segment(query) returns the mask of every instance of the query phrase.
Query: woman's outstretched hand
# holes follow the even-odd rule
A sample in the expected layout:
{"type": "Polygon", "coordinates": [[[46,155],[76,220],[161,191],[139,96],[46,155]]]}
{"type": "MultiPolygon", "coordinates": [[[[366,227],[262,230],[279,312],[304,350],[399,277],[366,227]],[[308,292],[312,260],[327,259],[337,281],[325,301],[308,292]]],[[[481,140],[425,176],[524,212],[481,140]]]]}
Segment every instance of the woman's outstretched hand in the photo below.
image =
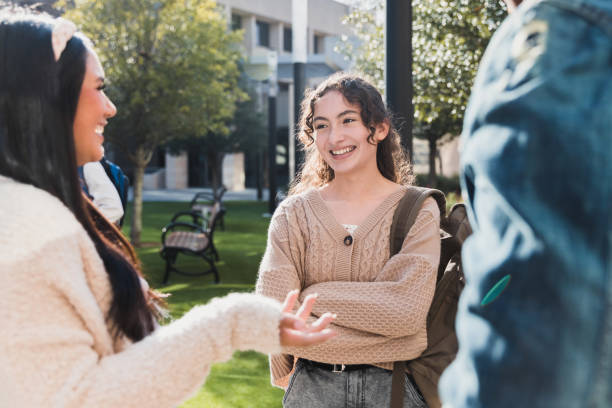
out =
{"type": "Polygon", "coordinates": [[[321,343],[335,336],[337,334],[328,327],[336,316],[330,313],[325,313],[311,324],[306,323],[306,320],[310,315],[313,306],[316,300],[316,295],[308,295],[300,308],[295,314],[291,313],[299,294],[299,290],[294,290],[288,293],[283,305],[283,313],[279,325],[281,346],[307,346],[321,343]]]}

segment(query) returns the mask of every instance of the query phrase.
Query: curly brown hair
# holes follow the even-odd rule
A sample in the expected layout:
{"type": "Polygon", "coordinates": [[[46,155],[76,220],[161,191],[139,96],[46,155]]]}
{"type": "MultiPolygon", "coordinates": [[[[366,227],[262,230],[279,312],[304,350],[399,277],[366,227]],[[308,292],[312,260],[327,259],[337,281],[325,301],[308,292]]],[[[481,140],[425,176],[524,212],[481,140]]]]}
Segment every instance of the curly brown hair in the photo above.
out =
{"type": "Polygon", "coordinates": [[[289,195],[300,193],[312,187],[321,187],[334,179],[334,170],[323,160],[316,147],[313,135],[314,131],[313,122],[315,104],[326,94],[331,91],[339,91],[350,104],[360,107],[360,114],[362,121],[370,132],[367,139],[370,144],[377,144],[376,160],[378,169],[384,177],[396,183],[403,184],[411,184],[413,180],[409,161],[400,141],[400,137],[393,125],[392,116],[383,101],[381,94],[374,86],[358,75],[343,72],[339,72],[329,77],[315,89],[308,89],[302,102],[300,115],[298,139],[302,144],[305,152],[305,159],[299,173],[289,189],[289,195]],[[376,127],[383,123],[389,124],[388,135],[378,144],[374,139],[376,127]]]}

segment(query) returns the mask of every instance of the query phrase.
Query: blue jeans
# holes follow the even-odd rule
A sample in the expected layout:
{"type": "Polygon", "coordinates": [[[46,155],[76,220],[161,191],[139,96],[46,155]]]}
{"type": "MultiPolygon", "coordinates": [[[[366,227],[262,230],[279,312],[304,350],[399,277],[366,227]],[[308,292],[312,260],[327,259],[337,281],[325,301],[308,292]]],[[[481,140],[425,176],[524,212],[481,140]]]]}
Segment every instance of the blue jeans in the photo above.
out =
{"type": "Polygon", "coordinates": [[[545,0],[525,2],[496,32],[482,60],[465,118],[462,139],[462,187],[474,233],[464,244],[463,259],[467,285],[460,299],[456,325],[460,348],[456,359],[441,377],[440,390],[445,407],[569,407],[612,407],[612,26],[612,0],[545,0]],[[491,303],[483,305],[483,297],[499,282],[510,275],[508,286],[491,303]]]}
{"type": "MultiPolygon", "coordinates": [[[[314,366],[300,359],[292,376],[283,400],[283,407],[288,408],[380,408],[389,407],[391,391],[391,371],[372,366],[365,369],[337,373],[314,366]]],[[[413,382],[407,376],[405,384],[404,408],[426,408],[427,406],[413,382]]]]}

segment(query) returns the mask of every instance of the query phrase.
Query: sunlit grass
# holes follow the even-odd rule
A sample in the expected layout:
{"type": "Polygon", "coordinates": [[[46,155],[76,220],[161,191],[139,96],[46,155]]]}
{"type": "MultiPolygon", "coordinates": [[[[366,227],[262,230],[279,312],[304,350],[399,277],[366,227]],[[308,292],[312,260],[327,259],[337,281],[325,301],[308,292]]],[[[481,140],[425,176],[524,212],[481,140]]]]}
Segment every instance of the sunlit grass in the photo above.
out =
{"type": "MultiPolygon", "coordinates": [[[[256,280],[258,266],[265,249],[267,228],[269,220],[261,216],[266,210],[266,204],[253,202],[228,202],[224,204],[228,210],[225,219],[225,230],[216,229],[214,237],[215,244],[219,252],[220,260],[217,265],[221,280],[220,284],[214,285],[212,275],[193,277],[171,274],[167,286],[162,285],[165,264],[159,254],[161,231],[176,211],[187,209],[187,203],[163,202],[145,202],[143,206],[143,226],[142,237],[143,247],[137,250],[143,266],[143,270],[151,286],[171,295],[168,300],[169,308],[173,318],[178,318],[195,305],[206,303],[212,298],[234,292],[252,291],[256,280]]],[[[180,406],[185,408],[190,407],[237,408],[282,407],[282,390],[270,386],[267,356],[256,352],[237,352],[230,361],[214,365],[205,384],[193,398],[180,406]]],[[[179,256],[180,267],[195,270],[206,267],[203,261],[193,258],[179,256]]],[[[130,211],[128,211],[123,230],[129,237],[130,211]]]]}

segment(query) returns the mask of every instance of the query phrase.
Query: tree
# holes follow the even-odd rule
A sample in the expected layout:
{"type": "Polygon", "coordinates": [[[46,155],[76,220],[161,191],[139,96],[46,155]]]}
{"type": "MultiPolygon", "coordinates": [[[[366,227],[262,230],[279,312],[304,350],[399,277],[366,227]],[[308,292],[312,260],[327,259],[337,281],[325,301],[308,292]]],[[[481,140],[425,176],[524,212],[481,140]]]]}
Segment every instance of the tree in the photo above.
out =
{"type": "MultiPolygon", "coordinates": [[[[414,93],[413,102],[415,110],[413,135],[429,141],[429,185],[435,185],[435,161],[438,139],[447,134],[457,135],[460,131],[464,113],[479,61],[492,34],[505,16],[505,5],[499,0],[413,0],[413,69],[414,93]]],[[[383,84],[384,68],[383,0],[361,0],[355,10],[343,22],[349,25],[361,41],[357,46],[345,40],[338,50],[351,59],[357,68],[370,77],[376,79],[379,86],[383,84]]]]}
{"type": "Polygon", "coordinates": [[[385,87],[385,80],[384,71],[385,63],[384,12],[385,0],[355,0],[353,10],[343,18],[342,23],[350,28],[352,36],[343,35],[335,50],[344,56],[352,65],[372,82],[379,90],[384,91],[385,87]]]}
{"type": "Polygon", "coordinates": [[[221,186],[222,180],[222,164],[225,154],[240,151],[251,152],[259,155],[265,144],[267,133],[267,127],[264,115],[257,106],[255,91],[250,87],[245,75],[241,75],[239,86],[247,97],[242,98],[236,105],[236,109],[232,118],[227,123],[228,132],[221,134],[212,132],[200,137],[178,139],[171,141],[166,145],[171,151],[176,152],[183,150],[195,151],[204,153],[210,170],[213,190],[221,186]]]}
{"type": "Polygon", "coordinates": [[[429,140],[429,185],[436,185],[435,159],[437,152],[437,141],[446,134],[456,135],[460,133],[465,110],[479,62],[491,36],[505,15],[505,9],[499,0],[464,0],[456,1],[434,0],[415,0],[414,5],[414,62],[413,71],[414,83],[415,127],[414,132],[416,137],[429,140]]]}
{"type": "Polygon", "coordinates": [[[106,131],[106,139],[125,153],[134,166],[134,194],[131,239],[135,246],[139,245],[142,226],[142,190],[144,171],[157,147],[173,139],[189,137],[203,137],[210,134],[225,135],[229,133],[228,121],[234,114],[236,102],[245,96],[237,85],[239,74],[237,63],[241,57],[237,44],[243,34],[228,31],[226,21],[212,0],[72,0],[63,2],[66,17],[74,21],[94,42],[109,81],[108,94],[118,108],[117,116],[110,121],[106,131]]]}

